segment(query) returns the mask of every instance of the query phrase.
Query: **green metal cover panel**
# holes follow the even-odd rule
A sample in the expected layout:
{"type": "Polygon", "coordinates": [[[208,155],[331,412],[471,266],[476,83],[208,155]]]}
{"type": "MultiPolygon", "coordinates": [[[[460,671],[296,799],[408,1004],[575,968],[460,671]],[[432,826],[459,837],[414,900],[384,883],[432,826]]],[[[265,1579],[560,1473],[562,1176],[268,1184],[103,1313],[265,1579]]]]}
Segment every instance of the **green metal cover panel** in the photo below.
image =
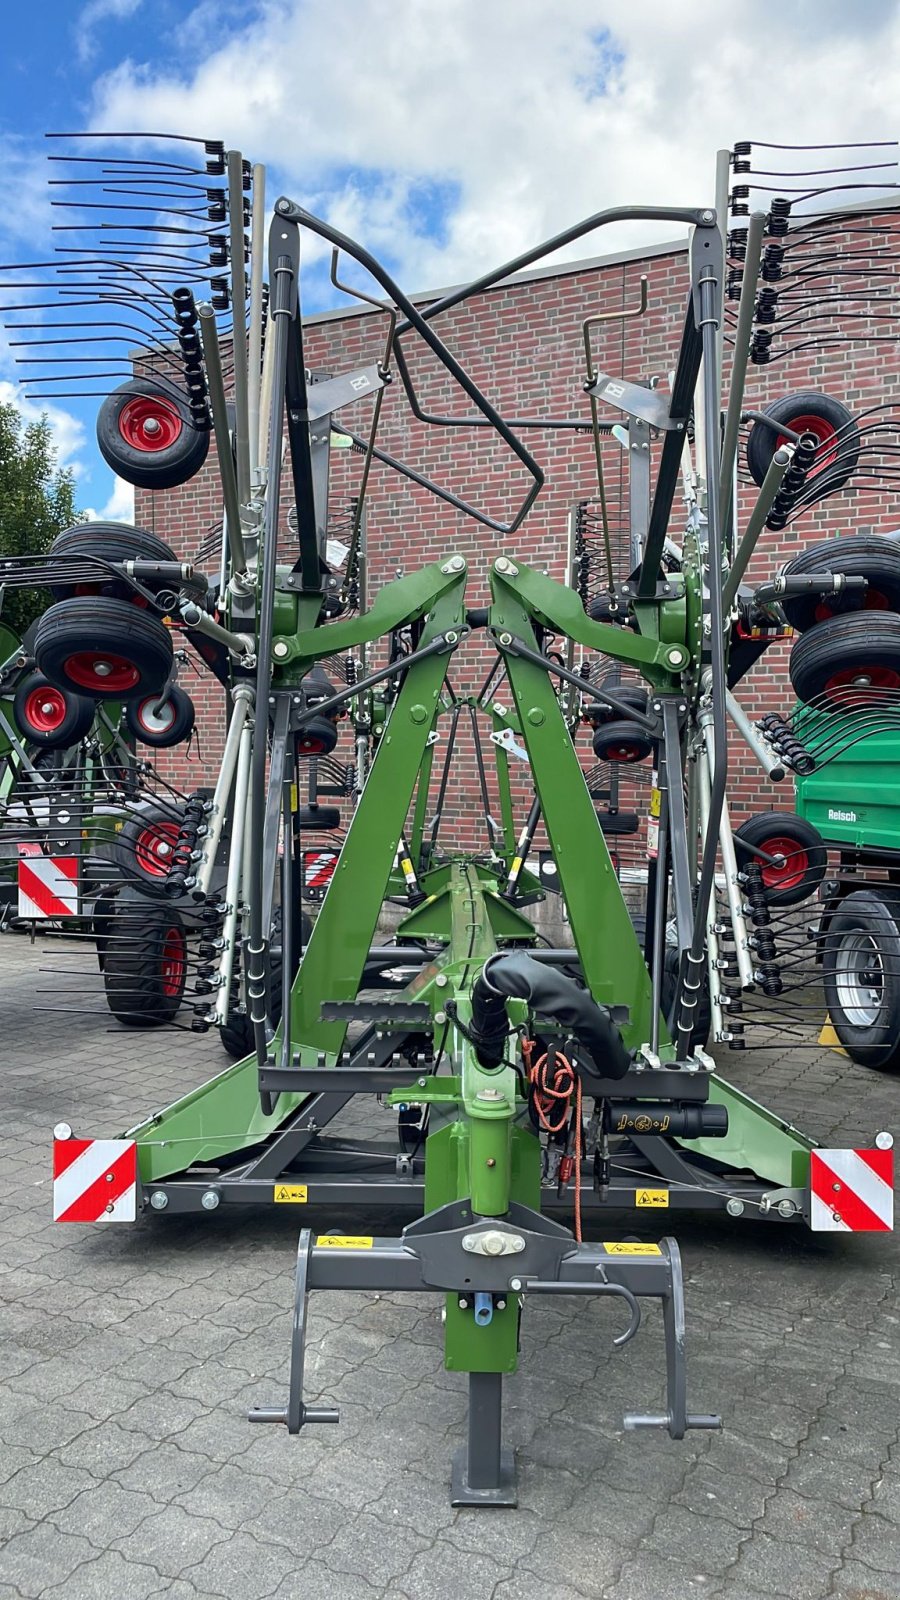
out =
{"type": "MultiPolygon", "coordinates": [[[[893,731],[862,738],[810,775],[796,778],[796,812],[815,826],[827,840],[858,847],[900,849],[900,732],[893,731]]],[[[828,718],[828,743],[853,739],[853,728],[848,719],[828,718]]],[[[814,755],[827,733],[803,729],[802,718],[798,720],[798,732],[814,755]]]]}

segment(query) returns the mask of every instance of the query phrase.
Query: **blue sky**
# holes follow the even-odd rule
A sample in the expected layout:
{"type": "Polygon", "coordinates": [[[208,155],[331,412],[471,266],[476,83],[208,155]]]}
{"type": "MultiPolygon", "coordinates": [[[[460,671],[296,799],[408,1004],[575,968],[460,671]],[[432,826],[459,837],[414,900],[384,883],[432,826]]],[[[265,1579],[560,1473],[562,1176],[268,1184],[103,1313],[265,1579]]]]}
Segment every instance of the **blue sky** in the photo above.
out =
{"type": "MultiPolygon", "coordinates": [[[[871,0],[857,9],[832,0],[786,8],[777,0],[752,0],[728,9],[717,0],[648,0],[629,8],[611,0],[347,0],[269,0],[181,3],[177,0],[42,0],[41,6],[6,7],[0,74],[0,153],[7,181],[0,239],[2,261],[45,259],[51,244],[46,176],[46,130],[150,128],[218,137],[269,167],[269,198],[286,191],[365,241],[410,290],[461,281],[606,205],[627,203],[709,204],[715,149],[741,138],[803,143],[896,137],[900,93],[900,0],[871,0]]],[[[80,505],[124,511],[128,500],[96,455],[92,430],[98,401],[54,402],[50,414],[62,454],[77,472],[80,505]]],[[[659,226],[638,225],[586,239],[569,254],[588,255],[659,237],[659,226]]],[[[321,257],[305,269],[305,305],[314,310],[331,301],[321,257]]],[[[0,347],[0,397],[21,400],[9,351],[0,347]]]]}

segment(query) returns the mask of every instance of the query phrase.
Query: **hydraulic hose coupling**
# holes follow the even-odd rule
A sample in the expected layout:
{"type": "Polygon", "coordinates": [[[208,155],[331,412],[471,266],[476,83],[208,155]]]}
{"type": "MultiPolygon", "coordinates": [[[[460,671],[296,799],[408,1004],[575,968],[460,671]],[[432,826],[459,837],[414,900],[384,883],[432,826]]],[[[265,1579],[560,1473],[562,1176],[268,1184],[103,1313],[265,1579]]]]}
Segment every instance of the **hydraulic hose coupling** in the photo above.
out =
{"type": "Polygon", "coordinates": [[[506,1002],[509,997],[525,1000],[537,1015],[559,1022],[592,1059],[597,1076],[614,1079],[624,1077],[630,1067],[630,1056],[608,1011],[566,973],[543,964],[523,952],[490,956],[473,986],[470,1037],[480,1064],[488,1070],[502,1066],[509,1029],[506,1002]]]}

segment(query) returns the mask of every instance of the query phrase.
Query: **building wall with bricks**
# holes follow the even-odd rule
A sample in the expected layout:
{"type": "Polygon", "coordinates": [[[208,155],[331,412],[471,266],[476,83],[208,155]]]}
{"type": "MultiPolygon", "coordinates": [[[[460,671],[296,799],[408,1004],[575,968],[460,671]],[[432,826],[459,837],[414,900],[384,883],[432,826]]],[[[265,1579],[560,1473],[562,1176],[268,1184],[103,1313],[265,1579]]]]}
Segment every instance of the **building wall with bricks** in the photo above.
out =
{"type": "MultiPolygon", "coordinates": [[[[569,512],[582,499],[597,503],[597,479],[586,395],[582,323],[600,313],[611,318],[593,328],[594,365],[608,374],[643,381],[656,376],[664,390],[675,361],[685,312],[688,278],[684,244],[536,271],[478,296],[442,315],[435,325],[447,346],[503,415],[509,418],[574,418],[586,431],[518,430],[545,473],[545,485],[524,525],[512,536],[493,532],[376,462],[366,498],[369,603],[383,584],[430,561],[460,552],[469,565],[468,605],[486,604],[488,564],[501,552],[515,555],[557,578],[565,578],[569,512]],[[639,305],[641,275],[648,279],[648,306],[644,316],[625,316],[639,305]]],[[[823,330],[830,343],[807,347],[801,330],[793,339],[801,347],[784,357],[792,336],[776,338],[771,366],[749,368],[745,405],[756,409],[783,394],[808,389],[832,394],[857,414],[897,398],[900,368],[890,322],[851,324],[838,318],[823,330]],[[847,333],[882,335],[849,343],[847,333]]],[[[398,380],[385,395],[377,444],[502,522],[510,521],[528,486],[527,474],[490,429],[427,426],[413,418],[398,380]]],[[[763,581],[797,550],[833,534],[887,531],[900,524],[890,487],[878,478],[862,476],[779,533],[764,531],[750,569],[749,579],[763,581]]],[[[178,491],[136,495],[136,521],[169,541],[179,556],[193,556],[221,527],[221,502],[213,446],[204,472],[178,491]]],[[[305,328],[305,363],[316,372],[338,373],[372,362],[382,354],[385,316],[351,304],[345,312],[312,317],[305,328]]],[[[214,779],[224,724],[224,693],[208,673],[190,670],[182,680],[198,705],[197,738],[189,750],[161,758],[160,770],[185,790],[214,779]]],[[[441,840],[483,844],[474,747],[462,741],[454,754],[441,840]]],[[[728,792],[734,822],[759,809],[793,809],[792,784],[770,784],[742,743],[733,742],[728,792]]],[[[424,412],[469,417],[474,407],[421,342],[412,334],[403,343],[424,412]]],[[[738,697],[754,719],[769,709],[786,713],[793,703],[787,671],[789,643],[777,643],[764,654],[738,688],[738,697]]],[[[602,452],[618,579],[626,576],[628,464],[619,443],[605,439],[602,452]]],[[[329,520],[339,538],[360,479],[362,455],[339,448],[332,453],[329,520]]],[[[878,242],[875,219],[853,214],[835,239],[834,251],[850,255],[862,285],[878,242]]],[[[458,651],[449,674],[458,696],[478,690],[488,662],[483,632],[458,651]]],[[[346,426],[367,436],[373,403],[364,400],[341,414],[346,426]]],[[[741,448],[740,520],[742,526],[756,493],[744,468],[741,448]]],[[[586,771],[593,765],[589,727],[577,741],[586,771]]],[[[671,533],[679,541],[682,515],[676,495],[671,533]]],[[[285,523],[282,548],[289,559],[292,539],[285,523]]],[[[285,472],[282,503],[289,504],[290,480],[285,472]]],[[[603,410],[603,420],[616,422],[620,414],[603,410]]],[[[523,805],[525,775],[516,774],[523,805]]]]}

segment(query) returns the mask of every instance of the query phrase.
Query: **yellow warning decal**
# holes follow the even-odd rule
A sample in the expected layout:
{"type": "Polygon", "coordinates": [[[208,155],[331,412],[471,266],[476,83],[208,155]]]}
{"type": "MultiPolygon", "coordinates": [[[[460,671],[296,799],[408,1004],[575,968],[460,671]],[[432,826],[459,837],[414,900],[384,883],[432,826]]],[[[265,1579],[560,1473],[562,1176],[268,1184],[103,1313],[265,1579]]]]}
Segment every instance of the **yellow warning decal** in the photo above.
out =
{"type": "Polygon", "coordinates": [[[274,1203],[280,1203],[303,1204],[307,1203],[308,1195],[307,1184],[293,1184],[279,1183],[274,1186],[273,1197],[274,1203]]]}
{"type": "Polygon", "coordinates": [[[299,799],[298,786],[296,782],[292,782],[290,786],[290,809],[291,813],[296,813],[299,808],[299,799]]]}
{"type": "Polygon", "coordinates": [[[606,1252],[611,1255],[646,1256],[662,1256],[662,1251],[659,1245],[651,1243],[621,1242],[604,1242],[603,1247],[606,1252]]]}
{"type": "Polygon", "coordinates": [[[316,1247],[354,1249],[371,1249],[373,1245],[373,1236],[348,1236],[326,1235],[317,1237],[316,1247]]]}
{"type": "Polygon", "coordinates": [[[661,790],[654,786],[651,790],[649,809],[649,815],[653,818],[659,818],[661,811],[661,790]]]}
{"type": "Polygon", "coordinates": [[[637,1207],[664,1208],[669,1207],[669,1192],[665,1189],[639,1189],[636,1191],[635,1202],[637,1207]]]}

